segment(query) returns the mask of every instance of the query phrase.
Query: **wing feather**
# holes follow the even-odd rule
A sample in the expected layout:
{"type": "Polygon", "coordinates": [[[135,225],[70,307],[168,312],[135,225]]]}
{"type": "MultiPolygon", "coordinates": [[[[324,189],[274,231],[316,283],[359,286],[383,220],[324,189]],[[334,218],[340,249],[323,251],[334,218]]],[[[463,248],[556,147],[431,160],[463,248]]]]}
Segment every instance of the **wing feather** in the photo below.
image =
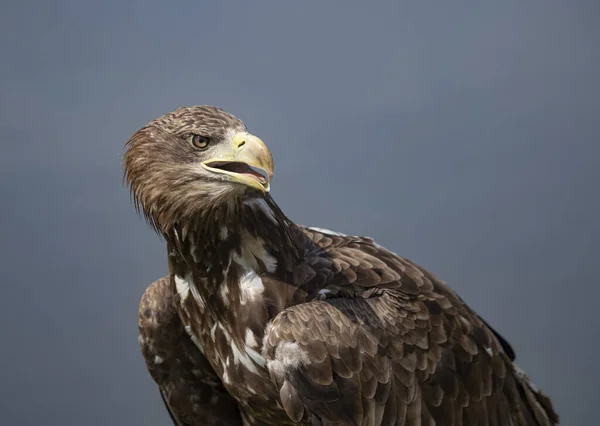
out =
{"type": "Polygon", "coordinates": [[[237,405],[223,387],[218,377],[205,358],[191,341],[186,333],[175,308],[178,299],[167,276],[154,282],[145,292],[140,303],[138,319],[141,349],[150,375],[158,385],[161,397],[175,426],[195,426],[211,424],[217,426],[234,425],[242,425],[237,405]]]}
{"type": "Polygon", "coordinates": [[[515,354],[509,344],[462,301],[450,287],[423,268],[379,246],[367,238],[325,235],[313,230],[304,230],[321,249],[314,254],[330,262],[334,273],[321,292],[325,297],[285,309],[275,317],[266,337],[264,350],[272,380],[284,391],[286,401],[283,405],[290,418],[327,425],[473,425],[553,425],[559,421],[548,398],[536,390],[512,362],[515,354]]]}

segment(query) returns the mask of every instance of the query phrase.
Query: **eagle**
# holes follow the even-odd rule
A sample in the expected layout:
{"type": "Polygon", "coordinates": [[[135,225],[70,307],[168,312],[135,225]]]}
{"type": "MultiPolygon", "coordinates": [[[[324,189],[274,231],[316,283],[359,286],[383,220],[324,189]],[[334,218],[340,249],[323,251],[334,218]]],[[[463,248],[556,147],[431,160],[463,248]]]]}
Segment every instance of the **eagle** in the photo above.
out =
{"type": "Polygon", "coordinates": [[[481,426],[554,425],[559,423],[551,402],[514,363],[515,355],[509,343],[480,317],[446,283],[421,266],[382,247],[370,238],[303,226],[290,220],[270,195],[274,166],[272,155],[263,141],[251,133],[240,119],[218,107],[202,105],[180,108],[155,119],[131,136],[124,148],[124,184],[130,189],[134,206],[166,244],[169,274],[149,285],[141,300],[138,317],[139,339],[145,363],[176,426],[216,425],[429,426],[477,425],[481,426]]]}

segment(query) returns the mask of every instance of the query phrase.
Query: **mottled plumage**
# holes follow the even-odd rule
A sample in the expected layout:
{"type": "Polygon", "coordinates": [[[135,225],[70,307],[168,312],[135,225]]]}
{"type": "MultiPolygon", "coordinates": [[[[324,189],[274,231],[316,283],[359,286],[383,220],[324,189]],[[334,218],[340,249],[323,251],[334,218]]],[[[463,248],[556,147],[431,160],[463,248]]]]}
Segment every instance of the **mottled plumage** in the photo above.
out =
{"type": "Polygon", "coordinates": [[[153,283],[143,296],[139,312],[140,344],[151,376],[156,382],[176,425],[447,425],[555,425],[559,420],[549,401],[514,364],[514,354],[508,343],[471,310],[449,286],[418,265],[383,248],[369,238],[344,235],[292,223],[268,194],[273,171],[272,159],[264,143],[248,133],[242,121],[218,108],[202,106],[179,109],[154,121],[132,136],[125,149],[126,179],[138,208],[167,243],[170,275],[153,283]]]}

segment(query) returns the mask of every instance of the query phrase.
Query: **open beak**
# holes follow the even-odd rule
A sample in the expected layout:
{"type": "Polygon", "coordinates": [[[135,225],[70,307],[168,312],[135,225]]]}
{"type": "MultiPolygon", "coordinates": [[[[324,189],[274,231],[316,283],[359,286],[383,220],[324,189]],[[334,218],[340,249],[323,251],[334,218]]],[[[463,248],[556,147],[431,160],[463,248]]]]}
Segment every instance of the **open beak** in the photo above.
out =
{"type": "Polygon", "coordinates": [[[214,173],[218,173],[228,175],[232,180],[260,190],[264,192],[269,192],[274,170],[273,160],[269,150],[262,140],[255,136],[245,132],[240,132],[235,134],[231,140],[231,144],[223,144],[222,152],[219,152],[216,157],[200,163],[205,169],[214,173]]]}

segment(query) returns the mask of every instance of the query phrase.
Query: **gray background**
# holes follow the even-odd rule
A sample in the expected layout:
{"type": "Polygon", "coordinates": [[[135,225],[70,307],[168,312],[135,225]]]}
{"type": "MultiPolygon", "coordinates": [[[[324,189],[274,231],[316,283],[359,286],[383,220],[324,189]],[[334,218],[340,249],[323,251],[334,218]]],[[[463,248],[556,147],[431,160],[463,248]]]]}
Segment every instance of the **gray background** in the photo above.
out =
{"type": "Polygon", "coordinates": [[[300,223],[375,237],[380,243],[420,263],[447,281],[515,346],[519,363],[552,398],[566,426],[597,423],[598,389],[598,286],[600,148],[599,144],[600,6],[594,1],[435,2],[264,1],[248,2],[83,2],[3,1],[0,19],[0,258],[3,280],[0,301],[0,425],[166,425],[169,421],[138,350],[136,320],[138,302],[147,284],[166,273],[165,247],[135,214],[121,180],[122,145],[131,134],[153,118],[182,105],[215,103],[241,117],[271,148],[277,165],[273,195],[290,217],[300,223]]]}

